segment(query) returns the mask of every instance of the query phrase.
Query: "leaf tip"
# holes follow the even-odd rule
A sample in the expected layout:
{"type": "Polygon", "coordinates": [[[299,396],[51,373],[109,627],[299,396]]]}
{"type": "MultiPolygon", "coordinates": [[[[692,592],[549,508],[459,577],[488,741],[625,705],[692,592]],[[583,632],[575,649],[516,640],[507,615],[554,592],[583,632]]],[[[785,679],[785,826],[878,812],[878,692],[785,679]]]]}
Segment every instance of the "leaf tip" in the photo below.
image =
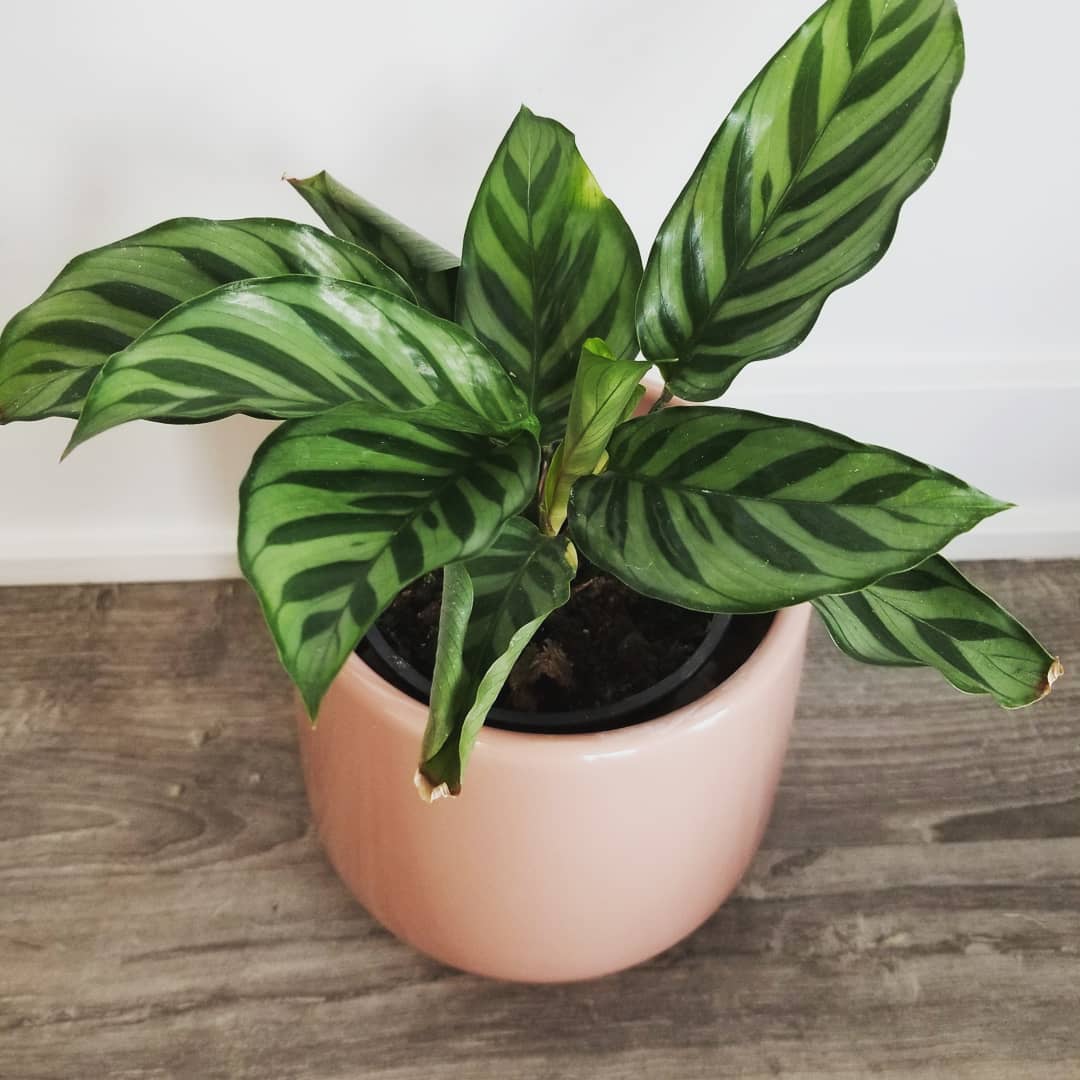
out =
{"type": "Polygon", "coordinates": [[[976,491],[975,514],[979,522],[1017,507],[1017,504],[1010,501],[1004,501],[978,489],[971,489],[976,491]]]}
{"type": "Polygon", "coordinates": [[[66,445],[60,455],[60,463],[68,458],[73,451],[90,437],[82,430],[80,425],[77,425],[66,445]]]}
{"type": "Polygon", "coordinates": [[[315,687],[301,685],[298,681],[297,686],[309,720],[313,730],[317,725],[318,715],[325,688],[320,689],[315,687]]]}
{"type": "Polygon", "coordinates": [[[106,422],[102,424],[89,396],[78,415],[76,424],[59,460],[64,460],[77,448],[94,437],[117,425],[106,422]]]}
{"type": "Polygon", "coordinates": [[[990,495],[983,493],[986,502],[987,510],[987,516],[991,516],[1013,509],[1017,508],[1017,504],[1013,502],[1000,500],[990,495]]]}
{"type": "Polygon", "coordinates": [[[1046,674],[1038,700],[1041,700],[1046,697],[1051,693],[1054,683],[1064,675],[1065,670],[1059,658],[1054,657],[1046,674]]]}
{"type": "Polygon", "coordinates": [[[574,544],[567,539],[564,554],[565,560],[572,572],[576,575],[579,568],[579,558],[577,550],[574,544]]]}
{"type": "Polygon", "coordinates": [[[590,337],[583,343],[582,352],[589,352],[599,357],[615,361],[617,359],[615,355],[604,339],[599,337],[590,337]]]}
{"type": "Polygon", "coordinates": [[[448,783],[444,781],[435,785],[423,772],[422,768],[418,768],[413,779],[414,784],[419,796],[423,802],[430,804],[442,798],[455,798],[459,792],[452,791],[448,783]]]}
{"type": "Polygon", "coordinates": [[[288,183],[295,189],[301,189],[325,182],[326,178],[326,170],[320,170],[319,172],[307,177],[300,177],[290,176],[287,172],[283,173],[281,179],[288,183]]]}

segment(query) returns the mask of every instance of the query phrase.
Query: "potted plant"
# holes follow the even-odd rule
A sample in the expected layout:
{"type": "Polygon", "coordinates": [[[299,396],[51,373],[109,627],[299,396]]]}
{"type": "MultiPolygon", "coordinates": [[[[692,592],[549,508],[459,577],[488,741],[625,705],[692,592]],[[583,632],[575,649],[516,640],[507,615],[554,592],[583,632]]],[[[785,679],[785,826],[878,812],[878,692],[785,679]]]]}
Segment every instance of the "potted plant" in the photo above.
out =
{"type": "Polygon", "coordinates": [[[288,221],[177,219],[73,259],[41,297],[9,322],[0,341],[0,414],[4,421],[77,417],[69,449],[125,421],[203,422],[239,412],[282,421],[257,452],[241,489],[240,560],[307,711],[300,734],[312,806],[332,860],[357,895],[389,928],[442,960],[491,975],[546,980],[593,976],[653,955],[701,923],[736,884],[763,832],[783,757],[812,603],[842,650],[867,663],[935,667],[957,688],[1018,708],[1044,697],[1062,668],[1028,632],[937,553],[948,541],[1008,506],[936,468],[808,424],[705,403],[720,397],[745,365],[790,351],[804,339],[830,293],[871,269],[890,244],[901,206],[935,168],[963,63],[962,32],[953,0],[827,0],[763,69],[722,124],[661,227],[644,269],[631,230],[595,181],[565,127],[522,108],[494,156],[468,219],[460,262],[323,174],[291,182],[334,234],[288,221]],[[642,402],[644,374],[656,368],[664,383],[642,402]]]}

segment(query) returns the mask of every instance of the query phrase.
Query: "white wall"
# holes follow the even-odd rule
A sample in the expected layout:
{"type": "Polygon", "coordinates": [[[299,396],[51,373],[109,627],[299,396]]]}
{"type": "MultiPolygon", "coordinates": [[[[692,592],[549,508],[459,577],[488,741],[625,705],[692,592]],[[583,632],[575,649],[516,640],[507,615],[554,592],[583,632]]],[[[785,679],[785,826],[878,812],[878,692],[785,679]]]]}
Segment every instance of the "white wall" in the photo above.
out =
{"type": "MultiPolygon", "coordinates": [[[[314,220],[280,176],[326,169],[455,251],[472,195],[503,130],[521,101],[570,125],[598,178],[635,228],[644,249],[710,136],[742,86],[813,6],[813,0],[644,2],[443,0],[390,4],[327,2],[62,3],[25,0],[3,6],[5,58],[0,70],[0,319],[36,297],[70,255],[181,213],[213,217],[272,215],[314,220]]],[[[739,377],[730,402],[804,418],[920,456],[1020,505],[957,543],[954,554],[1080,554],[1080,372],[1074,327],[1078,262],[1074,44],[1080,21],[1073,5],[1047,0],[966,0],[968,67],[942,168],[907,207],[892,252],[870,276],[833,297],[809,343],[788,358],[760,363],[739,377]]],[[[0,582],[198,577],[232,572],[236,485],[265,425],[239,419],[196,429],[137,424],[104,435],[58,466],[69,423],[58,420],[0,428],[0,582]]]]}

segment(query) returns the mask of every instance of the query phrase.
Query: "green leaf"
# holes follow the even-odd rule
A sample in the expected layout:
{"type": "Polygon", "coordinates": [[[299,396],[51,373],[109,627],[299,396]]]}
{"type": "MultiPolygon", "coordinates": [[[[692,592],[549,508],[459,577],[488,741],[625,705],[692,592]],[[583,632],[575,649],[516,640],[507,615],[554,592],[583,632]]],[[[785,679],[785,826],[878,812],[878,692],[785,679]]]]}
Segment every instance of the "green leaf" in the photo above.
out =
{"type": "Polygon", "coordinates": [[[564,126],[522,108],[501,144],[483,180],[466,226],[457,302],[457,320],[481,340],[519,382],[542,425],[542,441],[548,443],[561,437],[580,349],[589,337],[603,337],[617,357],[628,360],[637,354],[633,309],[642,269],[635,239],[615,205],[605,197],[578,151],[573,136],[564,126]]]}
{"type": "Polygon", "coordinates": [[[496,427],[513,428],[532,423],[522,395],[487,351],[464,331],[405,300],[369,286],[325,278],[290,276],[227,285],[174,309],[126,349],[110,359],[92,389],[68,449],[118,424],[141,418],[214,419],[240,411],[281,418],[310,416],[347,401],[366,400],[398,411],[443,402],[475,412],[496,427]]]}
{"type": "Polygon", "coordinates": [[[409,282],[422,304],[440,317],[452,318],[459,259],[351,191],[324,171],[305,179],[289,179],[289,183],[309,204],[334,234],[372,252],[409,282]]]}
{"type": "Polygon", "coordinates": [[[223,221],[183,218],[169,221],[115,243],[78,256],[69,263],[41,297],[13,318],[0,337],[0,420],[31,420],[49,416],[77,417],[91,384],[107,358],[130,344],[163,315],[180,304],[230,281],[294,273],[321,275],[367,283],[411,300],[416,299],[401,277],[369,252],[308,226],[269,218],[223,221]]]}
{"type": "Polygon", "coordinates": [[[242,484],[239,541],[240,566],[258,595],[282,659],[313,717],[329,684],[355,645],[401,588],[423,574],[479,552],[495,538],[504,520],[520,511],[535,491],[540,452],[533,432],[525,431],[510,435],[456,429],[481,427],[476,415],[446,405],[399,415],[369,404],[354,403],[280,426],[260,447],[242,484]]]}
{"type": "Polygon", "coordinates": [[[632,360],[619,360],[601,339],[589,339],[583,346],[572,393],[565,437],[551,461],[545,480],[541,516],[549,535],[557,534],[565,521],[570,491],[575,481],[596,471],[602,462],[609,439],[616,426],[627,418],[644,392],[639,383],[650,365],[632,360]]]}
{"type": "Polygon", "coordinates": [[[453,563],[445,567],[441,618],[428,724],[423,743],[417,785],[426,798],[459,793],[462,774],[480,729],[521,652],[547,616],[568,601],[577,559],[566,540],[542,535],[535,526],[519,517],[507,521],[492,546],[467,561],[453,563]]]}
{"type": "Polygon", "coordinates": [[[699,406],[673,408],[623,424],[610,440],[608,469],[573,485],[569,514],[571,536],[586,557],[641,593],[697,610],[736,612],[767,611],[824,595],[860,589],[887,575],[917,565],[958,534],[1007,507],[948,474],[888,450],[864,444],[815,426],[733,409],[699,406]]]}
{"type": "Polygon", "coordinates": [[[953,0],[831,0],[814,13],[749,86],[715,136],[661,228],[649,258],[638,302],[638,329],[643,353],[653,361],[670,361],[663,370],[675,394],[697,402],[719,396],[746,363],[786,353],[808,334],[829,294],[873,268],[891,243],[902,204],[933,171],[944,143],[952,95],[961,76],[964,56],[962,30],[953,0]]]}
{"type": "Polygon", "coordinates": [[[1032,704],[1048,694],[1054,681],[1062,674],[1061,664],[1014,618],[968,580],[942,556],[935,556],[913,569],[884,578],[864,590],[846,595],[821,597],[814,602],[836,644],[851,657],[866,663],[897,666],[926,666],[936,668],[954,687],[971,694],[990,694],[1005,708],[1018,708],[1032,704]]]}

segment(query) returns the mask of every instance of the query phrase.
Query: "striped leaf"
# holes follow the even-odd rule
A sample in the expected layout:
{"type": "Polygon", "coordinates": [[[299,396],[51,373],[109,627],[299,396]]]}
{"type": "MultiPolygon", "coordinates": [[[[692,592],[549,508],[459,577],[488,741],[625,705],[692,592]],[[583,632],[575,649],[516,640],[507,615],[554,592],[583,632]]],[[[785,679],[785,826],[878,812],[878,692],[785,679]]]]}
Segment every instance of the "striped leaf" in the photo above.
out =
{"type": "Polygon", "coordinates": [[[307,417],[348,401],[363,400],[402,411],[441,402],[473,411],[493,425],[511,429],[531,422],[523,396],[485,349],[456,325],[440,319],[404,299],[370,286],[326,278],[288,276],[227,285],[174,309],[125,350],[110,358],[90,393],[68,449],[118,424],[141,418],[215,419],[238,411],[280,418],[307,417]]]}
{"type": "Polygon", "coordinates": [[[565,522],[570,491],[575,481],[596,471],[603,460],[608,442],[616,426],[628,417],[645,391],[640,382],[649,365],[633,360],[619,360],[601,339],[589,339],[583,347],[574,382],[565,437],[552,458],[545,479],[541,513],[546,533],[557,534],[565,522]]]}
{"type": "Polygon", "coordinates": [[[376,207],[323,171],[307,179],[289,179],[289,183],[303,197],[335,235],[369,250],[408,281],[422,304],[439,316],[449,318],[453,316],[459,259],[376,207]]]}
{"type": "Polygon", "coordinates": [[[308,226],[272,219],[221,221],[185,218],[169,221],[105,247],[82,254],[69,263],[41,297],[11,320],[0,338],[0,421],[37,419],[49,416],[78,416],[90,386],[107,357],[124,349],[169,310],[226,282],[293,273],[322,275],[367,283],[411,300],[416,298],[400,276],[367,251],[308,226]]]}
{"type": "Polygon", "coordinates": [[[943,557],[935,556],[913,569],[890,576],[861,591],[845,595],[822,597],[814,602],[837,645],[850,656],[867,663],[897,666],[926,666],[936,668],[954,687],[971,694],[990,694],[1006,709],[1027,706],[1047,695],[1054,681],[1064,672],[1061,666],[1018,621],[969,581],[943,557]]]}
{"type": "Polygon", "coordinates": [[[542,535],[535,526],[519,517],[507,521],[495,542],[480,555],[445,567],[440,627],[428,722],[416,784],[426,799],[458,793],[468,757],[488,713],[519,656],[546,617],[568,601],[577,558],[567,540],[542,535]]]}
{"type": "Polygon", "coordinates": [[[638,306],[639,337],[644,354],[663,365],[670,386],[683,398],[702,402],[721,394],[746,363],[783,354],[798,345],[810,330],[829,294],[872,269],[891,243],[902,202],[922,184],[937,163],[945,138],[951,99],[963,69],[963,35],[953,0],[830,0],[811,17],[748,87],[714,138],[662,226],[648,260],[638,306]]]}
{"type": "Polygon", "coordinates": [[[729,612],[767,611],[824,595],[860,589],[887,575],[917,565],[955,536],[1007,506],[935,469],[885,449],[866,445],[814,426],[732,409],[701,406],[670,409],[623,424],[611,439],[607,471],[578,481],[571,492],[570,534],[585,556],[641,593],[697,610],[729,612]]]}
{"type": "MultiPolygon", "coordinates": [[[[313,717],[327,687],[361,637],[402,587],[421,575],[479,552],[494,539],[505,520],[520,511],[536,489],[539,449],[534,434],[526,431],[506,436],[454,429],[451,406],[439,406],[431,424],[426,409],[402,416],[365,403],[353,403],[280,426],[260,447],[242,484],[239,547],[241,568],[257,593],[283,661],[313,717]]],[[[475,414],[462,412],[458,428],[476,427],[475,414]]]]}
{"type": "Polygon", "coordinates": [[[552,442],[562,435],[580,349],[589,337],[604,338],[615,355],[627,360],[638,354],[632,311],[642,269],[636,241],[617,208],[603,194],[578,151],[572,134],[561,125],[522,108],[499,148],[483,180],[466,227],[457,300],[457,320],[483,342],[519,382],[542,425],[542,442],[552,442]]]}

